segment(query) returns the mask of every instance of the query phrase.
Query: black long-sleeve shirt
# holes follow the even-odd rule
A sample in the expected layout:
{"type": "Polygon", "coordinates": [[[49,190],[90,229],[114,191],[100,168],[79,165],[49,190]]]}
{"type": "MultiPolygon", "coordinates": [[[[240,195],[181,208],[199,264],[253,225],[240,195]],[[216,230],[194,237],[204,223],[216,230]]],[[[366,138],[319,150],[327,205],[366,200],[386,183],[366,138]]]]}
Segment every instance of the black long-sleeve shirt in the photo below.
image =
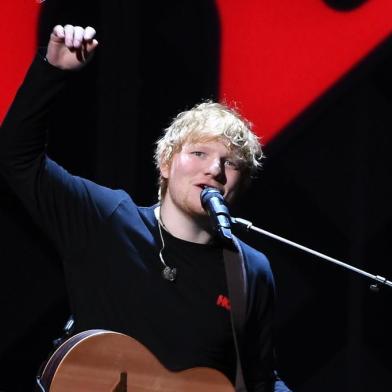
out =
{"type": "MultiPolygon", "coordinates": [[[[153,207],[137,207],[128,194],[120,190],[112,190],[71,174],[47,157],[45,150],[46,136],[46,119],[51,106],[70,73],[58,70],[37,56],[2,126],[0,140],[0,164],[1,172],[37,222],[54,242],[62,257],[71,306],[76,322],[77,331],[100,328],[121,332],[136,338],[154,353],[167,368],[176,370],[197,366],[206,366],[221,369],[232,381],[235,373],[235,354],[226,299],[228,297],[221,249],[215,245],[202,245],[180,240],[164,232],[165,245],[164,256],[166,263],[178,269],[178,276],[174,283],[161,278],[162,264],[158,256],[162,245],[153,207]]],[[[288,391],[283,383],[275,379],[272,340],[273,278],[268,261],[263,254],[240,242],[244,254],[248,287],[248,296],[243,348],[243,366],[245,378],[250,391],[288,391]]]]}

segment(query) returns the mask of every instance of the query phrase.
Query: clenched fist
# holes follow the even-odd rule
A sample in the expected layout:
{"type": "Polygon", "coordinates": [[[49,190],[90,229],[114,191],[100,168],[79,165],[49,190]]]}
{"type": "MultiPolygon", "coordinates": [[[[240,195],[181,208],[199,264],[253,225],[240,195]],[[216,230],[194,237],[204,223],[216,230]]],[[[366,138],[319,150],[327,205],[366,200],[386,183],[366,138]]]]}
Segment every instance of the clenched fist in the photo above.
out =
{"type": "Polygon", "coordinates": [[[84,66],[93,53],[99,42],[94,37],[96,33],[95,29],[91,27],[83,28],[79,26],[65,25],[66,26],[56,25],[51,33],[46,56],[47,61],[52,65],[58,68],[66,70],[75,70],[84,66]]]}

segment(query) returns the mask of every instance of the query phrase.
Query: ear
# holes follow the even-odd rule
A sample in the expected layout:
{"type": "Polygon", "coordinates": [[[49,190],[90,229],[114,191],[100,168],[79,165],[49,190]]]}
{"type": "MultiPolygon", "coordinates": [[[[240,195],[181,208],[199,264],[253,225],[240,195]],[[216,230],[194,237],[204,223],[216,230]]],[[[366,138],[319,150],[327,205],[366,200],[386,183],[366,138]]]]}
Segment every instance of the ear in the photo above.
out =
{"type": "Polygon", "coordinates": [[[165,162],[160,164],[160,174],[162,178],[167,179],[168,179],[169,175],[170,166],[169,166],[168,162],[165,162]]]}

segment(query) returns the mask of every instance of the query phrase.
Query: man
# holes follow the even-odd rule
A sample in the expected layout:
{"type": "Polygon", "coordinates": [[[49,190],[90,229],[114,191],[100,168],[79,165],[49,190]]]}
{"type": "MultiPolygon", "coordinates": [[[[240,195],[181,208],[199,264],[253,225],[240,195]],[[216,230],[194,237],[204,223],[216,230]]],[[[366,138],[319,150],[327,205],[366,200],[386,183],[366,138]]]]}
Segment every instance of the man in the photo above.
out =
{"type": "MultiPolygon", "coordinates": [[[[62,256],[66,281],[77,331],[100,328],[126,333],[144,344],[168,369],[177,370],[198,366],[213,367],[225,373],[234,384],[236,369],[236,357],[230,320],[230,311],[221,244],[215,236],[208,217],[201,205],[200,194],[204,187],[217,188],[229,204],[248,182],[251,174],[257,169],[262,154],[257,138],[250,130],[248,124],[233,111],[219,104],[205,103],[178,115],[157,145],[156,161],[160,174],[160,206],[137,207],[126,192],[111,190],[70,174],[45,155],[46,114],[71,72],[85,65],[97,46],[94,29],[67,25],[55,27],[51,35],[45,59],[37,56],[3,124],[0,144],[1,172],[35,219],[55,243],[62,256]],[[176,276],[161,275],[167,269],[176,276]]],[[[272,339],[273,279],[266,257],[243,243],[239,242],[245,261],[248,294],[245,324],[241,352],[247,391],[287,391],[287,387],[275,376],[272,339]]]]}

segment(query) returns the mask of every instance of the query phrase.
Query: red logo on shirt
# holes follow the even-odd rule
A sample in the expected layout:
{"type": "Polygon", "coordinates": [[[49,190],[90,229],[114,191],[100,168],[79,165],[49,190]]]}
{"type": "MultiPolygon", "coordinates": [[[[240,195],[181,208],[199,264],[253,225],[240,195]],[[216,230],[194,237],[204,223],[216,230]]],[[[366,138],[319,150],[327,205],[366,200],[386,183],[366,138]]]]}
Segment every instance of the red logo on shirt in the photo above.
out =
{"type": "Polygon", "coordinates": [[[231,308],[230,301],[227,297],[223,295],[219,295],[216,302],[217,305],[222,307],[226,309],[226,310],[230,310],[231,308]]]}

